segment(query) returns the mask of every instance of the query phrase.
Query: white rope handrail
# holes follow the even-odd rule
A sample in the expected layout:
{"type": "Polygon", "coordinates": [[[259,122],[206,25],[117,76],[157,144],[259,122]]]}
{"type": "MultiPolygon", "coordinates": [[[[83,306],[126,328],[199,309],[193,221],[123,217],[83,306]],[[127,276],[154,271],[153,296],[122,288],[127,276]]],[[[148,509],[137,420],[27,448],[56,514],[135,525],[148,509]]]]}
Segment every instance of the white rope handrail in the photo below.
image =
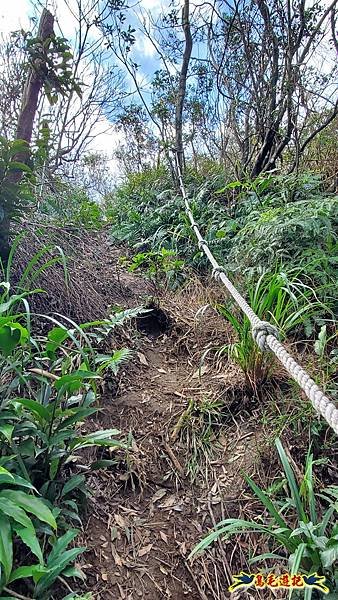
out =
{"type": "Polygon", "coordinates": [[[181,194],[185,204],[186,212],[198,242],[198,246],[204,253],[210,262],[213,268],[212,273],[213,278],[222,282],[250,321],[252,328],[252,335],[254,340],[262,351],[267,350],[271,350],[279,360],[290,375],[299,385],[310,400],[315,409],[327,422],[337,435],[338,433],[338,409],[334,404],[294,359],[288,352],[278,339],[279,335],[278,329],[269,323],[260,319],[255,313],[243,297],[227,277],[224,267],[220,266],[218,262],[213,255],[207,243],[202,236],[193,215],[183,181],[182,173],[176,151],[175,156],[177,172],[181,194]]]}

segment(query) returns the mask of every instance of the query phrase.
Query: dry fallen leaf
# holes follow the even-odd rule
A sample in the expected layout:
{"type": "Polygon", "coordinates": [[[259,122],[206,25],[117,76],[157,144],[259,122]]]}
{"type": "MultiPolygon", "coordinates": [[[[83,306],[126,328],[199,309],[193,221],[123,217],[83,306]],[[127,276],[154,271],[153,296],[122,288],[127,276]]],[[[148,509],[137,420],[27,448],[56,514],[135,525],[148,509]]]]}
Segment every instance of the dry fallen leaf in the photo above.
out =
{"type": "Polygon", "coordinates": [[[176,503],[177,505],[177,499],[175,495],[169,495],[171,496],[167,497],[165,501],[160,505],[158,506],[161,508],[168,508],[174,506],[176,503]]]}
{"type": "Polygon", "coordinates": [[[146,366],[149,366],[149,364],[144,354],[140,352],[136,352],[137,355],[139,359],[140,363],[146,366]]]}
{"type": "Polygon", "coordinates": [[[166,489],[160,488],[159,488],[152,497],[151,500],[152,503],[154,503],[160,500],[160,499],[166,495],[167,491],[166,489]]]}
{"type": "Polygon", "coordinates": [[[210,491],[211,494],[214,495],[218,492],[218,481],[216,481],[213,485],[210,491]]]}
{"type": "Polygon", "coordinates": [[[161,564],[159,567],[160,570],[164,575],[168,575],[168,570],[166,570],[161,564]]]}
{"type": "Polygon", "coordinates": [[[229,459],[228,458],[228,463],[230,464],[236,461],[244,455],[244,453],[240,453],[242,454],[238,454],[234,456],[229,459]]]}
{"type": "Polygon", "coordinates": [[[209,371],[209,367],[206,365],[204,365],[199,369],[192,375],[192,379],[198,379],[202,376],[209,371]]]}
{"type": "Polygon", "coordinates": [[[116,565],[121,567],[123,566],[123,562],[122,561],[113,544],[112,543],[111,548],[112,554],[116,565]]]}
{"type": "Polygon", "coordinates": [[[180,548],[182,554],[185,555],[187,551],[186,544],[186,542],[183,542],[179,544],[180,548]]]}
{"type": "Polygon", "coordinates": [[[120,527],[125,528],[126,526],[126,522],[124,518],[119,514],[115,514],[114,517],[116,522],[120,527]]]}
{"type": "Polygon", "coordinates": [[[116,582],[116,584],[119,590],[120,596],[120,600],[124,600],[126,599],[126,595],[122,588],[118,582],[116,582]]]}
{"type": "Polygon", "coordinates": [[[153,546],[153,544],[151,543],[144,547],[139,550],[138,555],[140,557],[141,557],[149,553],[153,546]]]}
{"type": "Polygon", "coordinates": [[[160,531],[160,536],[162,540],[166,543],[168,542],[168,538],[166,534],[162,531],[160,531]]]}

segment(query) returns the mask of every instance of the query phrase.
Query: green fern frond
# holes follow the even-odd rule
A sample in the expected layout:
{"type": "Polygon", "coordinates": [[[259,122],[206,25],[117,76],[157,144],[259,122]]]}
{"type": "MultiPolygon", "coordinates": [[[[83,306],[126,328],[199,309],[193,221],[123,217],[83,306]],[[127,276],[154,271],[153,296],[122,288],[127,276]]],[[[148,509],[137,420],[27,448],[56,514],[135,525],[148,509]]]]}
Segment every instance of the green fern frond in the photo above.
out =
{"type": "Polygon", "coordinates": [[[96,364],[99,365],[97,370],[99,374],[102,374],[104,371],[109,370],[116,376],[121,365],[129,360],[133,354],[131,350],[126,348],[122,348],[114,351],[112,355],[98,355],[96,359],[96,364]]]}

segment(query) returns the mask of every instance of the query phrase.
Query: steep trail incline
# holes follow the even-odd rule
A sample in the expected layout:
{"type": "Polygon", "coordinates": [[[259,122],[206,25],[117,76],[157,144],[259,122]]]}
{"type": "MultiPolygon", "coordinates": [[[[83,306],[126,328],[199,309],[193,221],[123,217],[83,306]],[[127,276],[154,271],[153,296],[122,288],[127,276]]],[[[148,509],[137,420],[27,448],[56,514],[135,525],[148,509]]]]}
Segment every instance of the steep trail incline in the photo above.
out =
{"type": "MultiPolygon", "coordinates": [[[[229,337],[228,325],[209,308],[197,321],[194,314],[209,300],[203,287],[197,280],[188,289],[176,294],[162,294],[150,315],[140,319],[124,335],[123,344],[135,350],[134,356],[125,370],[119,374],[119,382],[105,381],[99,414],[92,424],[95,429],[116,427],[133,438],[131,450],[111,470],[103,470],[88,476],[88,483],[93,492],[88,504],[88,512],[83,541],[90,551],[84,556],[83,569],[88,578],[84,587],[94,592],[97,599],[134,600],[141,598],[152,600],[167,598],[172,600],[228,598],[227,586],[232,571],[243,557],[229,554],[227,559],[219,546],[192,564],[188,560],[189,552],[214,523],[229,516],[235,516],[247,502],[240,469],[253,471],[261,434],[253,423],[244,424],[241,417],[235,418],[233,414],[243,403],[244,413],[253,409],[245,395],[241,376],[233,366],[218,365],[209,360],[199,373],[201,355],[206,349],[224,343],[229,337]]],[[[135,300],[149,302],[150,283],[135,275],[121,270],[119,280],[126,305],[135,306],[135,300]]],[[[118,251],[114,251],[116,261],[118,251]]]]}
{"type": "MultiPolygon", "coordinates": [[[[31,299],[34,312],[58,312],[80,323],[107,316],[110,307],[132,308],[145,305],[152,310],[123,328],[114,330],[105,353],[126,347],[134,351],[131,359],[117,377],[107,376],[102,385],[99,412],[85,423],[85,429],[118,428],[131,442],[130,448],[110,454],[108,450],[90,449],[90,459],[114,459],[114,464],[107,468],[92,472],[86,469],[86,455],[82,461],[91,492],[83,518],[83,531],[76,542],[89,548],[78,561],[87,579],[80,586],[83,593],[92,593],[93,600],[183,600],[225,600],[230,596],[227,590],[232,574],[248,567],[249,542],[246,534],[235,542],[217,543],[192,563],[187,557],[197,542],[220,520],[230,517],[249,517],[261,510],[243,482],[242,471],[247,472],[266,488],[276,465],[268,462],[271,451],[266,444],[267,431],[262,424],[262,407],[257,397],[248,392],[243,373],[225,358],[216,360],[215,350],[232,341],[231,327],[209,306],[224,301],[223,292],[217,285],[195,278],[183,289],[174,293],[157,289],[146,279],[121,267],[119,258],[128,251],[113,246],[108,231],[79,233],[70,230],[46,232],[46,242],[60,244],[68,258],[70,286],[65,286],[62,268],[55,266],[53,273],[44,273],[37,284],[49,293],[31,299]],[[259,468],[265,459],[263,473],[259,468]],[[207,355],[202,365],[200,358],[207,355]]],[[[21,261],[23,266],[44,240],[43,236],[32,236],[22,250],[21,261]]],[[[265,403],[278,392],[272,386],[264,388],[265,403]]],[[[260,539],[256,552],[269,551],[260,539]]],[[[68,587],[63,581],[59,597],[64,597],[64,586],[68,587]]]]}

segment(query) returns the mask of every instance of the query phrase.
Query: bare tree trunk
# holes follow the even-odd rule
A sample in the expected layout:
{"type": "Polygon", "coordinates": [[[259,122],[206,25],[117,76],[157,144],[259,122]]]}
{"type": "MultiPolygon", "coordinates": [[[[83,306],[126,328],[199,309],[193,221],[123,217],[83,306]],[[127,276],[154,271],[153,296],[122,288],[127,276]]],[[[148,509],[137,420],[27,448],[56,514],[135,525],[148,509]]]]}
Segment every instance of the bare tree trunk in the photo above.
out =
{"type": "MultiPolygon", "coordinates": [[[[29,145],[31,141],[34,121],[38,105],[39,96],[43,83],[41,75],[41,70],[44,66],[38,58],[33,66],[29,69],[23,93],[22,103],[17,125],[16,138],[27,142],[27,150],[19,153],[15,156],[15,160],[26,163],[29,156],[29,145]]],[[[10,248],[9,239],[9,235],[11,220],[10,210],[4,210],[3,218],[0,223],[0,257],[4,265],[7,264],[10,248]]],[[[53,35],[54,18],[48,10],[43,9],[40,20],[38,32],[37,36],[42,42],[53,35]]],[[[22,172],[18,170],[11,173],[8,178],[8,182],[15,185],[19,183],[22,177],[22,172]]]]}
{"type": "Polygon", "coordinates": [[[176,106],[175,123],[175,132],[176,150],[180,167],[182,168],[184,155],[183,150],[183,136],[182,132],[183,128],[183,112],[186,89],[187,75],[193,44],[190,27],[189,12],[189,0],[184,0],[184,6],[182,12],[182,26],[185,37],[185,45],[181,69],[176,106]]]}
{"type": "MultiPolygon", "coordinates": [[[[17,126],[16,139],[24,140],[30,145],[32,135],[33,127],[38,105],[39,96],[43,83],[41,72],[44,66],[38,58],[29,71],[23,93],[22,103],[17,126]]],[[[43,9],[40,20],[37,37],[42,43],[47,39],[53,35],[54,20],[53,16],[47,9],[43,9]]],[[[17,160],[22,160],[24,163],[27,159],[28,151],[25,155],[17,157],[17,160]]],[[[21,177],[21,173],[17,173],[15,182],[18,182],[21,177]]]]}

